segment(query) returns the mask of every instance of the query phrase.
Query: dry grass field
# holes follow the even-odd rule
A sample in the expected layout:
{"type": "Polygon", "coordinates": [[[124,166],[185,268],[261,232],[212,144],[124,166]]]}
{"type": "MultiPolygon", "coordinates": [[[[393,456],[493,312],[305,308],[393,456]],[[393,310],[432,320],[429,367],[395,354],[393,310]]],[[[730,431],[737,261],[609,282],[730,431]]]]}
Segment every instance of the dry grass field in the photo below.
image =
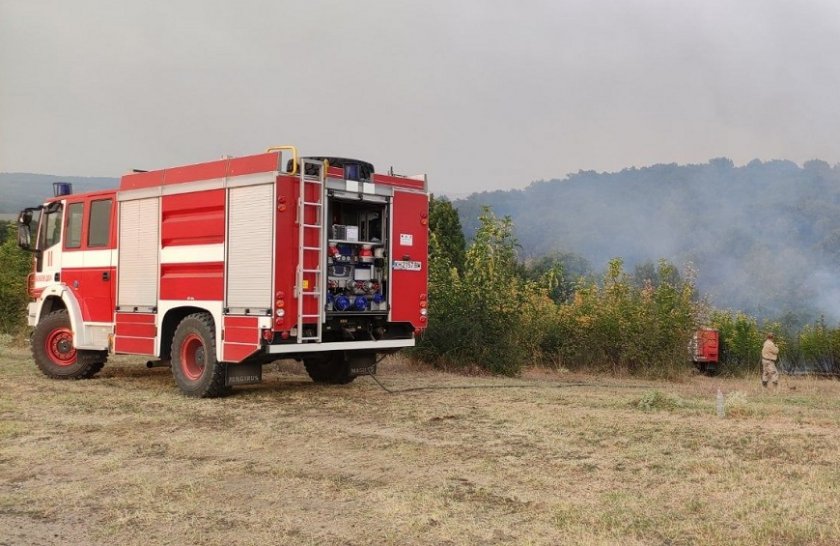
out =
{"type": "Polygon", "coordinates": [[[178,394],[168,369],[145,369],[140,359],[115,358],[94,381],[62,382],[42,378],[24,348],[8,346],[0,346],[0,544],[840,544],[840,382],[785,378],[779,394],[762,393],[757,382],[696,377],[679,384],[532,371],[518,380],[446,374],[394,360],[381,366],[380,380],[398,393],[388,394],[367,377],[345,387],[315,386],[296,363],[272,364],[262,385],[239,388],[232,397],[218,400],[191,400],[178,394]],[[715,394],[719,386],[727,393],[727,418],[715,417],[715,394]]]}

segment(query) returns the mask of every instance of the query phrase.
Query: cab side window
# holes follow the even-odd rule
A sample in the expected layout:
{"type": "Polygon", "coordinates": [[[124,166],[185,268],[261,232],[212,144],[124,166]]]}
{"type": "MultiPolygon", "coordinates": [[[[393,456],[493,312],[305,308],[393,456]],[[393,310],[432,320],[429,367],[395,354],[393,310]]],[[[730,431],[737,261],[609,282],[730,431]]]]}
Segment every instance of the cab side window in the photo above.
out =
{"type": "Polygon", "coordinates": [[[91,201],[88,234],[88,239],[87,243],[88,247],[107,247],[110,242],[110,229],[112,202],[111,199],[91,201]]]}
{"type": "Polygon", "coordinates": [[[66,241],[65,248],[81,248],[82,232],[83,208],[83,203],[73,203],[68,206],[67,211],[66,241]]]}

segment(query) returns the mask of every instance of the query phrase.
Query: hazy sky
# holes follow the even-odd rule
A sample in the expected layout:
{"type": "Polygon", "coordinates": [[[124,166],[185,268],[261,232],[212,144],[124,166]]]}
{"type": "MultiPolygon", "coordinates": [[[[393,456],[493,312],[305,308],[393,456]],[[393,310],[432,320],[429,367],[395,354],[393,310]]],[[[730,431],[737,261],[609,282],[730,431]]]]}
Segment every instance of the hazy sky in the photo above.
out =
{"type": "Polygon", "coordinates": [[[840,1],[826,1],[629,1],[360,1],[0,0],[0,170],[67,175],[116,176],[133,167],[150,169],[258,152],[273,144],[296,144],[303,154],[357,157],[406,174],[428,173],[433,192],[464,192],[525,186],[533,180],[555,178],[581,169],[610,170],[667,162],[699,162],[726,155],[740,165],[754,158],[840,161],[840,1]]]}

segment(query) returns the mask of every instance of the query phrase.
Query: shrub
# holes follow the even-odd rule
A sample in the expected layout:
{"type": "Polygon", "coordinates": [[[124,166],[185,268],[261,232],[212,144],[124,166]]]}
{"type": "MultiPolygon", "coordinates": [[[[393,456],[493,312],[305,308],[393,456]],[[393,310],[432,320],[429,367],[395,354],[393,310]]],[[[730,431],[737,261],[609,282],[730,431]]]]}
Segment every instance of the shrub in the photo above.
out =
{"type": "Polygon", "coordinates": [[[433,232],[431,238],[429,304],[430,319],[429,326],[416,352],[421,358],[437,363],[477,364],[494,373],[516,376],[525,362],[537,358],[542,334],[534,329],[545,329],[546,313],[550,316],[551,301],[537,283],[526,281],[519,275],[515,240],[512,234],[512,224],[509,218],[499,219],[485,209],[475,238],[467,251],[462,273],[454,267],[448,255],[441,247],[437,234],[433,232]]]}
{"type": "Polygon", "coordinates": [[[511,219],[500,219],[484,208],[477,234],[464,255],[463,267],[455,267],[458,244],[452,244],[451,223],[436,222],[430,237],[429,298],[430,324],[414,353],[421,358],[437,364],[476,364],[494,373],[517,375],[526,362],[554,365],[558,367],[597,369],[655,377],[672,377],[684,374],[689,370],[686,348],[695,327],[698,310],[693,272],[682,274],[670,263],[661,260],[649,279],[631,278],[625,273],[620,258],[611,261],[601,283],[581,276],[572,290],[557,288],[564,282],[562,262],[554,258],[527,266],[519,264],[511,219]]]}
{"type": "Polygon", "coordinates": [[[674,272],[673,266],[664,261],[659,263],[661,281],[655,286],[649,281],[637,287],[623,270],[621,259],[614,259],[610,263],[602,285],[587,280],[579,284],[571,301],[559,306],[554,323],[546,329],[547,337],[543,344],[553,347],[564,366],[576,368],[599,368],[617,373],[628,373],[648,376],[671,377],[687,372],[686,346],[695,327],[696,306],[692,276],[687,275],[685,280],[674,272]]]}
{"type": "Polygon", "coordinates": [[[727,374],[740,375],[756,370],[760,362],[761,349],[764,337],[759,329],[756,319],[740,312],[724,311],[714,311],[711,316],[711,325],[719,330],[720,348],[720,361],[722,371],[727,374]]]}
{"type": "Polygon", "coordinates": [[[0,248],[0,332],[12,334],[19,333],[26,325],[26,307],[29,300],[26,285],[26,278],[32,267],[32,256],[18,248],[14,224],[8,224],[6,238],[0,248]]]}
{"type": "Polygon", "coordinates": [[[726,395],[724,405],[725,416],[734,417],[748,417],[755,414],[755,409],[748,400],[746,393],[739,391],[732,391],[726,395]]]}
{"type": "Polygon", "coordinates": [[[676,395],[664,393],[659,390],[652,390],[644,393],[640,399],[633,404],[638,408],[644,411],[665,410],[672,410],[680,408],[685,405],[683,400],[676,395]]]}
{"type": "Polygon", "coordinates": [[[828,328],[823,317],[812,325],[805,325],[799,335],[798,340],[799,349],[804,360],[812,364],[820,374],[840,374],[840,328],[828,328]]]}

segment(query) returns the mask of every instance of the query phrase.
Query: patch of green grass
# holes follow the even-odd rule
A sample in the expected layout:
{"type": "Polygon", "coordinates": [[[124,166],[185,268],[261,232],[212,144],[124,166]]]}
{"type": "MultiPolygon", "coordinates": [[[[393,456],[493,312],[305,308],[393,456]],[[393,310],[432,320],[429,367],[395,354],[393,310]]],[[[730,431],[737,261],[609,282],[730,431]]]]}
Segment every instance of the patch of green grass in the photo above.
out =
{"type": "Polygon", "coordinates": [[[685,407],[685,401],[677,395],[665,393],[657,389],[646,392],[634,403],[635,407],[644,411],[665,410],[670,411],[685,407]]]}
{"type": "Polygon", "coordinates": [[[724,411],[725,415],[729,417],[740,418],[750,417],[757,414],[757,408],[749,400],[746,393],[738,390],[725,394],[724,411]]]}

